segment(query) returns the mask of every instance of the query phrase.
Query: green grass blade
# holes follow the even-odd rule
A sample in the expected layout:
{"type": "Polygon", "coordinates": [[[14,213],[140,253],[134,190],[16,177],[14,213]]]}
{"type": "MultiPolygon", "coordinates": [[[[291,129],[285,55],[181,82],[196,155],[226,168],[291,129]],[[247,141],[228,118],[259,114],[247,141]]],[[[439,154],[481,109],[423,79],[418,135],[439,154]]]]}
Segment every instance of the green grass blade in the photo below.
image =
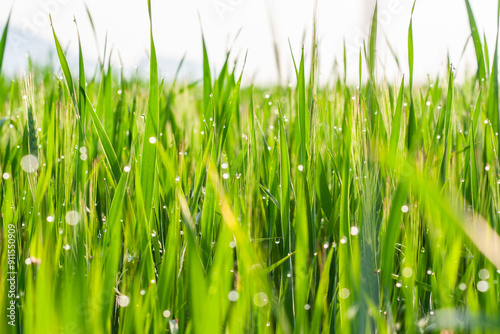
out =
{"type": "Polygon", "coordinates": [[[470,5],[470,0],[465,0],[471,33],[474,45],[476,56],[478,68],[477,75],[479,81],[486,78],[486,71],[482,45],[481,40],[477,26],[472,9],[470,5]]]}
{"type": "Polygon", "coordinates": [[[146,124],[143,137],[143,145],[141,167],[141,184],[144,194],[144,199],[145,211],[149,219],[149,214],[151,213],[154,187],[157,170],[156,172],[157,150],[156,143],[159,139],[159,110],[160,106],[159,95],[158,69],[156,51],[153,36],[153,30],[151,12],[151,3],[148,1],[150,17],[150,43],[151,47],[150,62],[150,80],[148,106],[146,117],[146,124]]]}
{"type": "Polygon", "coordinates": [[[73,80],[67,60],[63,50],[56,35],[54,28],[52,24],[52,18],[50,17],[53,35],[56,47],[57,53],[61,67],[70,96],[77,114],[79,114],[78,107],[77,96],[73,80]]]}
{"type": "Polygon", "coordinates": [[[394,115],[392,119],[391,131],[389,149],[389,156],[391,167],[395,163],[398,150],[400,133],[401,131],[401,120],[403,108],[404,90],[404,79],[403,77],[398,95],[396,107],[394,115]]]}
{"type": "Polygon", "coordinates": [[[84,91],[81,92],[86,96],[86,101],[87,109],[91,116],[97,134],[102,145],[108,162],[111,168],[111,172],[116,183],[120,180],[122,174],[119,162],[115,151],[104,129],[104,128],[84,91]]]}
{"type": "Polygon", "coordinates": [[[0,40],[0,76],[2,72],[2,67],[6,45],[9,27],[11,17],[11,13],[10,12],[0,40]]]}

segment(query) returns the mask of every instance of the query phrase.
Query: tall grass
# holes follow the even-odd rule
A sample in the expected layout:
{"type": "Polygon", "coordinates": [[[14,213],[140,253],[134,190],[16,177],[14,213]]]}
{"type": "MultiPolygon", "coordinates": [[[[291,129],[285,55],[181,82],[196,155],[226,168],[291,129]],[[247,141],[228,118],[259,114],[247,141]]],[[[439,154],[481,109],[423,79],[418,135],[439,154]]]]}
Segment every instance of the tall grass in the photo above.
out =
{"type": "MultiPolygon", "coordinates": [[[[90,77],[83,60],[85,46],[79,41],[79,67],[70,68],[54,27],[53,35],[62,76],[54,76],[51,70],[34,67],[25,79],[0,80],[0,182],[2,287],[0,297],[3,313],[14,300],[16,313],[15,327],[2,317],[0,333],[220,333],[319,333],[410,333],[437,332],[494,333],[500,331],[500,203],[498,47],[490,60],[487,44],[480,39],[471,6],[465,0],[478,66],[477,75],[457,84],[453,65],[446,76],[421,85],[413,81],[413,8],[408,29],[409,77],[393,82],[376,74],[377,10],[375,6],[367,47],[360,54],[359,68],[368,72],[368,80],[357,88],[346,83],[345,74],[351,66],[344,57],[344,77],[331,77],[332,85],[320,86],[317,82],[317,39],[314,35],[312,49],[294,56],[297,87],[242,87],[240,74],[227,60],[219,73],[213,71],[203,38],[203,79],[201,85],[170,79],[159,82],[152,21],[150,35],[150,80],[128,78],[111,66],[111,54],[99,60],[98,70],[90,77]],[[7,284],[9,232],[14,228],[16,291],[11,299],[7,284]],[[310,59],[312,71],[306,74],[305,63],[310,59]]],[[[0,43],[0,66],[7,35],[7,25],[0,43]]]]}

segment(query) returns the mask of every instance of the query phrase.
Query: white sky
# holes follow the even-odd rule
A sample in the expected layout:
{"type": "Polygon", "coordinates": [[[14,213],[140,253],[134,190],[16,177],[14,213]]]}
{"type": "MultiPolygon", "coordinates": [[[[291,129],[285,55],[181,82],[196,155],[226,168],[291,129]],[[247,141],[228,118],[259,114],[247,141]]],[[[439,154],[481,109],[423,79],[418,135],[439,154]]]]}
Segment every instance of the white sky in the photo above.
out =
{"type": "MultiPolygon", "coordinates": [[[[158,56],[178,62],[185,53],[192,67],[201,70],[201,49],[200,16],[206,40],[211,63],[219,70],[225,58],[225,54],[238,30],[242,31],[233,47],[234,56],[241,60],[248,49],[248,59],[244,77],[249,81],[253,78],[260,83],[277,80],[277,74],[270,20],[272,16],[281,56],[284,81],[292,80],[293,68],[288,41],[289,39],[294,53],[298,58],[305,30],[307,32],[305,48],[307,58],[310,52],[313,9],[314,0],[152,0],[155,40],[158,56]]],[[[7,52],[13,54],[29,51],[33,55],[42,40],[54,46],[47,14],[52,14],[56,31],[63,45],[69,45],[70,53],[77,54],[73,16],[78,20],[86,57],[90,61],[96,61],[97,53],[93,36],[85,10],[85,2],[93,15],[102,54],[106,32],[109,44],[120,53],[126,69],[139,65],[139,70],[147,71],[147,64],[144,60],[149,50],[147,0],[0,0],[0,23],[4,24],[9,11],[13,7],[12,27],[20,29],[11,39],[7,52]]],[[[464,45],[470,33],[465,4],[463,0],[417,0],[414,17],[415,73],[418,79],[426,80],[428,74],[434,75],[446,70],[446,56],[448,51],[455,66],[463,73],[468,64],[471,71],[475,68],[475,55],[470,42],[464,59],[459,63],[464,45]]],[[[374,0],[318,0],[318,24],[320,44],[320,71],[323,79],[329,77],[335,59],[342,69],[342,42],[344,38],[348,47],[348,71],[352,79],[357,78],[358,56],[362,41],[367,36],[374,0]]],[[[400,74],[387,48],[386,37],[399,55],[403,73],[407,73],[407,32],[412,4],[412,0],[379,0],[379,25],[378,46],[380,63],[379,74],[385,73],[391,81],[399,78],[400,74]]],[[[480,32],[486,34],[491,58],[493,54],[496,29],[496,0],[470,0],[480,32]]],[[[18,56],[12,66],[23,68],[26,60],[18,56]]],[[[173,68],[163,68],[163,73],[168,80],[173,68]]]]}

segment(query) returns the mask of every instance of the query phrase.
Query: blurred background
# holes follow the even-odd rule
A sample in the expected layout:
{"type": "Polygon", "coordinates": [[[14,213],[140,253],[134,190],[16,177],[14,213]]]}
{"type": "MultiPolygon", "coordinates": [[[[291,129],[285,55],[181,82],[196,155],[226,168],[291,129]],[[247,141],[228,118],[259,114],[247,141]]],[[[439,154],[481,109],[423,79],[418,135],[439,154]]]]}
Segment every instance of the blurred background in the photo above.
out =
{"type": "MultiPolygon", "coordinates": [[[[182,56],[187,56],[181,76],[193,81],[201,77],[202,64],[201,29],[204,33],[211,63],[218,71],[224,62],[226,52],[231,48],[233,60],[237,60],[240,68],[246,51],[248,55],[244,78],[246,83],[270,84],[294,82],[293,65],[289,43],[294,54],[298,57],[303,44],[310,60],[315,1],[297,0],[152,0],[155,40],[161,73],[167,80],[171,79],[182,56]],[[278,49],[280,69],[274,51],[278,49]]],[[[87,66],[92,67],[98,63],[98,53],[102,56],[106,39],[108,48],[113,50],[112,64],[117,68],[122,61],[126,73],[147,75],[149,65],[149,26],[146,0],[1,0],[0,5],[0,23],[3,27],[12,8],[11,29],[9,33],[4,70],[11,75],[21,75],[26,69],[29,55],[34,63],[45,64],[51,60],[55,65],[54,45],[49,18],[51,13],[57,34],[71,61],[76,65],[77,45],[74,17],[79,25],[87,66]],[[87,13],[86,5],[92,15],[97,33],[96,43],[87,13]]],[[[418,0],[414,14],[415,76],[420,83],[446,70],[447,55],[458,70],[458,80],[472,73],[476,67],[474,48],[471,40],[463,51],[470,34],[465,2],[458,0],[418,0]]],[[[331,81],[335,63],[343,71],[343,44],[345,39],[349,81],[357,82],[359,52],[368,36],[371,18],[375,4],[375,0],[317,0],[317,24],[320,55],[320,82],[331,81]]],[[[401,74],[408,72],[407,57],[407,34],[413,0],[379,0],[378,5],[379,16],[378,53],[378,73],[385,75],[389,81],[397,80],[401,74]],[[396,64],[391,48],[400,59],[400,69],[396,64]]],[[[497,21],[495,0],[470,0],[477,21],[480,34],[486,36],[491,57],[493,55],[497,21]]]]}

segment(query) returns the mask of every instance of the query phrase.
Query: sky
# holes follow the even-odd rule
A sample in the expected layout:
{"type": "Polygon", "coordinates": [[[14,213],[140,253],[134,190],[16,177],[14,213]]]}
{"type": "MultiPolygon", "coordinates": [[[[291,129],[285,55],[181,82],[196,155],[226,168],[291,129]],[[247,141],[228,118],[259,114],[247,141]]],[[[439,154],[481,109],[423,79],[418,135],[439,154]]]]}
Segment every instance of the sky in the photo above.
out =
{"type": "MultiPolygon", "coordinates": [[[[291,51],[297,59],[304,44],[306,63],[310,58],[314,0],[152,0],[154,37],[162,75],[167,79],[172,78],[176,65],[185,54],[186,60],[185,76],[190,79],[201,77],[201,30],[205,37],[211,64],[216,70],[221,68],[227,51],[231,49],[231,62],[236,61],[240,70],[246,51],[248,54],[243,81],[263,84],[280,81],[284,83],[295,81],[291,51]],[[278,74],[274,45],[275,41],[279,52],[281,79],[278,74]]],[[[11,9],[13,9],[11,24],[12,29],[6,52],[6,68],[8,72],[22,75],[27,63],[25,54],[29,53],[34,60],[44,61],[54,46],[49,17],[50,13],[58,37],[73,59],[77,52],[75,18],[78,23],[87,63],[96,65],[98,52],[102,55],[106,38],[113,51],[112,63],[117,69],[121,60],[126,71],[148,73],[149,25],[146,0],[0,0],[0,24],[4,24],[11,9]],[[97,32],[97,44],[84,6],[89,7],[97,32]]],[[[422,81],[446,71],[447,54],[462,77],[476,69],[473,45],[469,43],[462,58],[462,51],[470,33],[465,2],[460,0],[417,0],[413,22],[416,79],[422,81]]],[[[357,79],[359,51],[368,35],[375,0],[317,0],[317,19],[320,54],[320,81],[331,82],[334,63],[343,69],[343,41],[347,48],[348,75],[351,81],[357,79]]],[[[379,77],[385,75],[388,80],[399,80],[400,76],[408,73],[407,58],[407,34],[413,0],[379,0],[378,69],[379,77]],[[401,68],[397,67],[388,44],[399,57],[401,68]]],[[[481,34],[485,36],[492,56],[496,34],[496,0],[470,0],[481,34]]]]}

